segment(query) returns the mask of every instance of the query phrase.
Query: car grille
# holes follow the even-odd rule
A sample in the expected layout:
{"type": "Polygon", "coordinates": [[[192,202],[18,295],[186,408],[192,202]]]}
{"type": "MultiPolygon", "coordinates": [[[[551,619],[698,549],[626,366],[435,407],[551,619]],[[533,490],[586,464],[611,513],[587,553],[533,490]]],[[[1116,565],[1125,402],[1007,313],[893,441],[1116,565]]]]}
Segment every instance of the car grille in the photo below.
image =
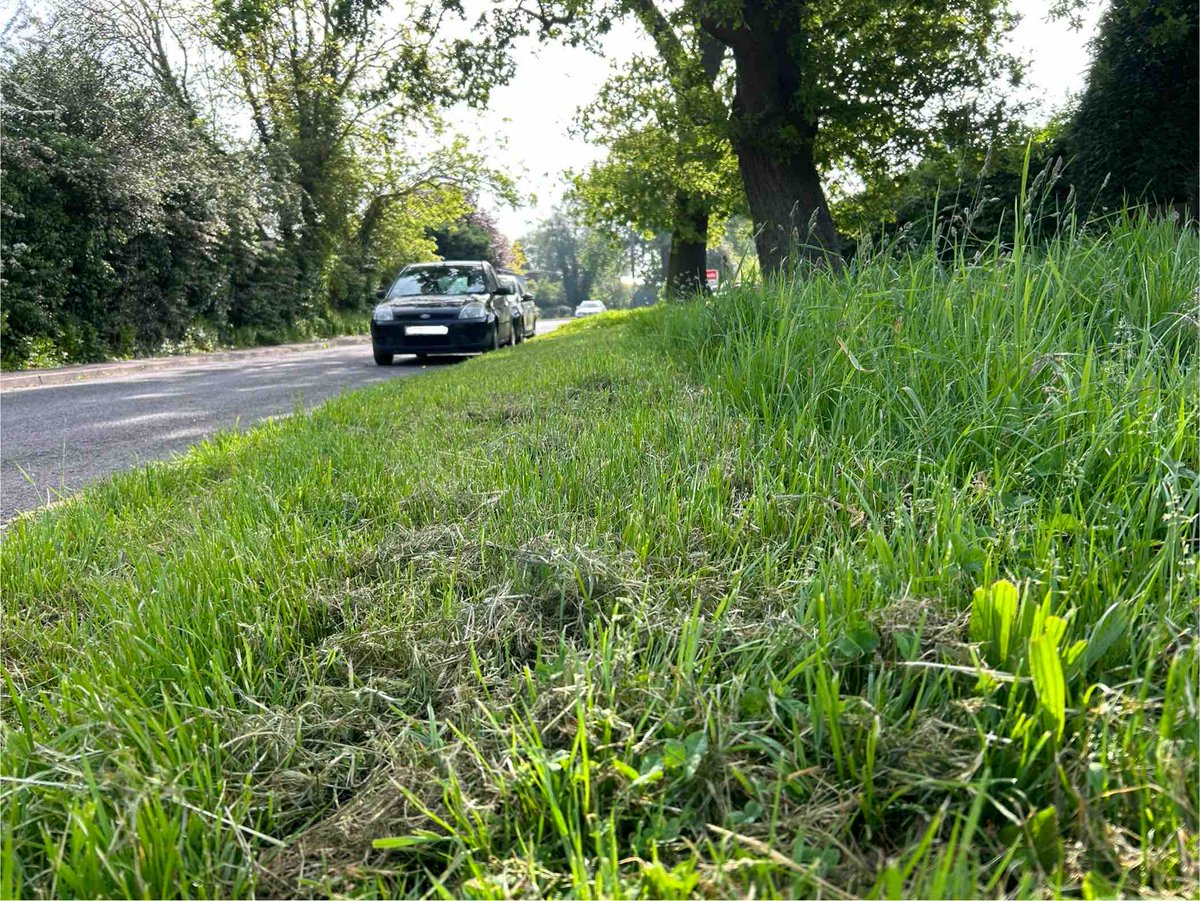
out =
{"type": "Polygon", "coordinates": [[[393,310],[393,317],[392,321],[405,323],[442,322],[448,319],[457,320],[460,307],[454,307],[438,310],[415,311],[409,310],[393,310]]]}

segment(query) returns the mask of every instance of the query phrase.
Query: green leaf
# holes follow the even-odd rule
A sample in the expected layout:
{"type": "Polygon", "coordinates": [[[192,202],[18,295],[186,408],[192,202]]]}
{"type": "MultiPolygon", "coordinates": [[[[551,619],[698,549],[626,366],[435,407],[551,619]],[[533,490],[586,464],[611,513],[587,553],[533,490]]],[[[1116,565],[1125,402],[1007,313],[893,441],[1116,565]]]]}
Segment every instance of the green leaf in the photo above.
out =
{"type": "Polygon", "coordinates": [[[864,654],[869,654],[877,647],[880,641],[879,633],[871,626],[863,621],[850,626],[847,635],[864,654]]]}
{"type": "Polygon", "coordinates": [[[852,660],[856,659],[862,655],[862,650],[848,635],[842,635],[832,643],[832,649],[841,660],[852,660]]]}
{"type": "Polygon", "coordinates": [[[613,760],[614,769],[621,774],[632,781],[636,781],[641,775],[636,769],[620,760],[613,760]]]}
{"type": "Polygon", "coordinates": [[[756,686],[751,686],[745,690],[741,697],[740,702],[741,711],[744,716],[751,718],[759,718],[769,713],[769,697],[766,691],[756,686]]]}
{"type": "Polygon", "coordinates": [[[380,850],[392,850],[405,849],[437,843],[445,841],[447,837],[425,831],[420,831],[410,835],[380,838],[373,841],[373,847],[380,850]]]}
{"type": "Polygon", "coordinates": [[[737,827],[740,827],[757,822],[763,814],[763,808],[760,802],[750,799],[741,810],[732,810],[729,816],[730,823],[737,827]]]}
{"type": "Polygon", "coordinates": [[[1058,513],[1051,520],[1048,526],[1050,531],[1061,534],[1075,534],[1083,529],[1083,525],[1080,520],[1070,514],[1064,513],[1058,513]]]}
{"type": "Polygon", "coordinates": [[[874,628],[864,621],[858,621],[851,624],[843,635],[833,642],[833,649],[842,657],[848,660],[853,660],[871,654],[880,642],[880,635],[874,628]]]}
{"type": "Polygon", "coordinates": [[[1034,687],[1044,719],[1048,722],[1057,739],[1061,739],[1065,725],[1066,696],[1064,675],[1054,634],[1044,634],[1030,641],[1029,648],[1029,661],[1034,687]]]}
{"type": "Polygon", "coordinates": [[[662,779],[664,775],[664,769],[661,762],[655,761],[652,766],[639,776],[630,786],[636,788],[653,783],[662,779]]]}
{"type": "Polygon", "coordinates": [[[1053,873],[1061,867],[1063,860],[1063,845],[1061,840],[1057,810],[1052,807],[1047,807],[1032,815],[1026,823],[1026,833],[1031,851],[1039,866],[1047,873],[1053,873]]]}
{"type": "Polygon", "coordinates": [[[901,630],[893,633],[892,638],[902,659],[908,661],[916,660],[920,653],[920,639],[918,633],[912,630],[901,630]]]}
{"type": "Polygon", "coordinates": [[[1084,671],[1088,670],[1100,660],[1126,633],[1128,626],[1128,618],[1120,600],[1110,605],[1092,629],[1082,661],[1084,671]]]}
{"type": "Polygon", "coordinates": [[[702,730],[697,730],[689,735],[685,741],[685,747],[687,755],[686,766],[686,772],[688,777],[694,776],[708,748],[707,734],[702,730]]]}
{"type": "Polygon", "coordinates": [[[1086,640],[1080,639],[1069,646],[1064,655],[1064,660],[1067,669],[1074,673],[1075,669],[1075,665],[1082,657],[1086,650],[1088,644],[1086,640]]]}
{"type": "Polygon", "coordinates": [[[1117,891],[1109,881],[1099,874],[1090,870],[1082,879],[1081,892],[1085,901],[1104,901],[1118,897],[1117,891]]]}
{"type": "Polygon", "coordinates": [[[668,871],[658,860],[648,863],[642,862],[642,877],[652,888],[652,897],[678,897],[683,898],[691,896],[701,877],[694,870],[696,865],[691,861],[683,861],[668,871]]]}
{"type": "Polygon", "coordinates": [[[1062,639],[1066,634],[1067,621],[1061,617],[1053,615],[1046,615],[1039,624],[1035,624],[1034,632],[1050,638],[1056,650],[1061,646],[1062,639]]]}
{"type": "Polygon", "coordinates": [[[986,553],[976,544],[974,540],[963,535],[956,533],[951,535],[950,540],[951,549],[953,553],[954,563],[965,572],[972,573],[977,573],[982,571],[987,559],[986,553]]]}
{"type": "Polygon", "coordinates": [[[973,642],[985,645],[984,657],[995,666],[1007,666],[1020,603],[1018,588],[1009,580],[998,580],[986,588],[977,588],[974,594],[970,627],[970,637],[973,642]]]}
{"type": "Polygon", "coordinates": [[[688,751],[684,742],[678,739],[668,739],[664,746],[662,756],[662,767],[667,770],[677,769],[685,765],[688,759],[688,751]]]}

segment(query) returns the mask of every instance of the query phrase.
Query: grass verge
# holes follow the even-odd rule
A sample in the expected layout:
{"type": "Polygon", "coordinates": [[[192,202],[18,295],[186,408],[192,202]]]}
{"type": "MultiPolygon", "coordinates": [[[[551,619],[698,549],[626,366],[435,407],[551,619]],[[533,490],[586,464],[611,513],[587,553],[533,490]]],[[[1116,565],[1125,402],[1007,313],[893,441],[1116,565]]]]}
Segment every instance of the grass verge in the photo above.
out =
{"type": "Polygon", "coordinates": [[[193,324],[180,340],[166,342],[156,347],[126,347],[116,350],[100,340],[56,340],[47,336],[37,337],[27,336],[17,341],[7,342],[0,357],[0,372],[24,372],[73,365],[186,355],[273,346],[353,335],[365,335],[369,331],[370,311],[352,312],[332,310],[320,316],[274,327],[246,326],[221,330],[201,322],[193,324]]]}
{"type": "Polygon", "coordinates": [[[1195,237],[1168,226],[1136,224],[1099,239],[1076,235],[1044,249],[941,265],[928,256],[866,261],[843,275],[587,323],[513,351],[342,397],[311,414],[213,440],[179,461],[117,477],[53,514],[17,524],[0,547],[4,654],[2,885],[5,896],[349,895],[536,896],[963,896],[1188,893],[1197,878],[1197,334],[1195,237]]]}

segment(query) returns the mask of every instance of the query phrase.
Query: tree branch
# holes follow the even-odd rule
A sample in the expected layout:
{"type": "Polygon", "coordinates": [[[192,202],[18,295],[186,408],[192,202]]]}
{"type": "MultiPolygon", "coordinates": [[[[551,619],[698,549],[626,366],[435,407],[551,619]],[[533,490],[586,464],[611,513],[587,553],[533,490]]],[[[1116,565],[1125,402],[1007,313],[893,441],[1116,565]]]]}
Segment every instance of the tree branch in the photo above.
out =
{"type": "Polygon", "coordinates": [[[680,75],[687,55],[682,42],[676,34],[667,18],[652,0],[628,0],[629,6],[655,44],[659,54],[671,75],[676,76],[680,75]]]}

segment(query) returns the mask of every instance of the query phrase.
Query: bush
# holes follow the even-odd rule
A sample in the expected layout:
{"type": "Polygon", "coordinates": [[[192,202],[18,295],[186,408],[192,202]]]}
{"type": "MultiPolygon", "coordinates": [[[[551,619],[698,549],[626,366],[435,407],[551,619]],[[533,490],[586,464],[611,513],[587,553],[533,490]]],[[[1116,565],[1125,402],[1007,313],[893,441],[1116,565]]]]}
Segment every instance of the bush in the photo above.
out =
{"type": "Polygon", "coordinates": [[[260,154],[225,147],[165,94],[162,85],[93,34],[85,16],[64,15],[42,32],[9,45],[0,66],[0,88],[7,101],[0,110],[4,142],[0,244],[0,283],[5,307],[0,322],[0,365],[7,369],[81,362],[219,346],[281,341],[340,332],[348,322],[364,323],[371,290],[360,254],[338,259],[328,279],[284,239],[288,202],[260,154]]]}

